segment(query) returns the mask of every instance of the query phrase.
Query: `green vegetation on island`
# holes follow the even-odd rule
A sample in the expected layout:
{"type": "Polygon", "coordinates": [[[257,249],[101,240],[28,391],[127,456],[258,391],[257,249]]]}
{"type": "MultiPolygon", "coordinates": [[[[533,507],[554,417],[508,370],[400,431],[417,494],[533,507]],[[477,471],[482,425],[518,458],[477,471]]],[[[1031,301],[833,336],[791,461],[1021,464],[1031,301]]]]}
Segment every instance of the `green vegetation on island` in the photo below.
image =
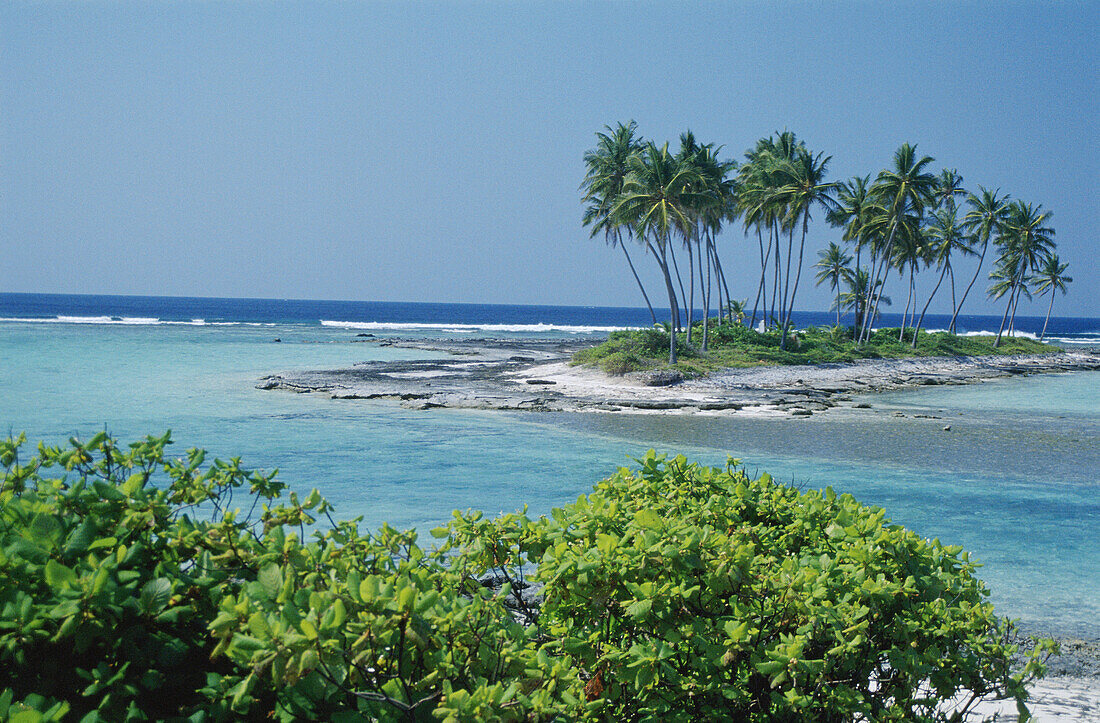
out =
{"type": "Polygon", "coordinates": [[[801,492],[762,476],[751,480],[732,459],[726,468],[706,468],[648,453],[635,470],[621,469],[578,500],[543,517],[457,513],[449,525],[432,531],[436,546],[422,546],[414,531],[359,532],[356,521],[337,523],[317,491],[279,503],[283,488],[274,475],[246,471],[237,459],[208,463],[199,449],[170,459],[167,435],[124,446],[103,435],[23,456],[22,438],[0,444],[0,718],[13,721],[236,720],[426,721],[537,720],[958,721],[978,700],[1008,697],[1025,707],[1027,684],[1041,674],[1054,642],[1042,641],[1019,661],[1013,624],[996,616],[968,554],[890,523],[884,512],[828,490],[801,492]]]}
{"type": "MultiPolygon", "coordinates": [[[[1032,354],[1056,352],[1054,347],[1027,337],[1007,337],[998,346],[992,336],[962,336],[940,332],[930,332],[886,328],[873,331],[863,344],[854,344],[851,328],[833,327],[803,329],[787,335],[785,348],[782,333],[776,329],[760,332],[740,324],[710,319],[708,349],[705,353],[687,343],[685,334],[677,334],[677,362],[668,364],[669,333],[661,328],[612,331],[607,341],[597,346],[578,351],[573,357],[572,364],[596,366],[612,376],[631,372],[673,368],[692,378],[727,368],[773,365],[819,364],[855,361],[861,359],[1032,354]]],[[[695,337],[701,336],[702,322],[696,324],[695,337]]]]}
{"type": "MultiPolygon", "coordinates": [[[[744,163],[718,157],[723,147],[698,143],[691,131],[681,134],[678,152],[639,137],[634,121],[597,133],[597,146],[585,154],[584,224],[609,244],[621,248],[656,325],[659,320],[629,251],[630,247],[653,259],[661,272],[671,328],[684,336],[684,348],[705,358],[711,350],[710,323],[703,323],[694,334],[696,304],[702,302],[704,318],[733,321],[733,303],[718,236],[726,228],[739,223],[747,239],[755,235],[756,243],[734,248],[736,267],[743,282],[752,267],[760,270],[747,326],[779,331],[779,350],[786,352],[814,214],[843,231],[844,249],[833,242],[819,254],[817,284],[828,283],[833,292],[838,327],[842,310],[854,313],[853,343],[861,348],[878,336],[872,326],[890,299],[885,293],[894,270],[905,285],[906,302],[897,334],[919,352],[925,315],[941,288],[949,289],[953,313],[947,331],[954,335],[958,316],[983,268],[991,244],[997,248],[988,296],[1007,302],[993,347],[998,348],[1006,331],[1012,337],[1020,299],[1049,293],[1048,320],[1056,291],[1066,292],[1066,266],[1056,255],[1051,213],[1040,206],[980,187],[976,194],[963,189],[963,178],[953,168],[931,173],[932,157],[917,155],[916,147],[905,142],[897,150],[891,164],[877,174],[836,181],[826,179],[831,156],[814,152],[787,130],[761,139],[746,153],[744,163]],[[973,277],[959,296],[955,271],[966,257],[977,257],[973,277]],[[916,276],[923,270],[933,270],[937,280],[927,299],[916,298],[916,276]]],[[[666,335],[668,364],[676,364],[683,351],[675,335],[666,335]]]]}

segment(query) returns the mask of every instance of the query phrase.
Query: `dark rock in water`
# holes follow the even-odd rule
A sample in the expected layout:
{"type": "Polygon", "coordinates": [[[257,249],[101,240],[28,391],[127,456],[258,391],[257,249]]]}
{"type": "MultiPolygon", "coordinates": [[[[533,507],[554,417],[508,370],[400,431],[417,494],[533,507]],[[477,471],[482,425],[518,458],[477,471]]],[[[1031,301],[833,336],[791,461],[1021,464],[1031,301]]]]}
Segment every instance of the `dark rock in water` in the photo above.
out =
{"type": "Polygon", "coordinates": [[[275,338],[273,341],[276,343],[280,343],[281,342],[281,338],[275,338]]]}
{"type": "Polygon", "coordinates": [[[524,363],[532,363],[536,361],[533,357],[523,356],[510,356],[507,361],[511,362],[524,363]]]}
{"type": "Polygon", "coordinates": [[[853,408],[862,409],[868,409],[873,408],[871,404],[863,402],[859,403],[853,404],[853,408]]]}
{"type": "Polygon", "coordinates": [[[683,374],[675,370],[655,370],[657,371],[639,372],[634,372],[624,375],[638,381],[645,386],[669,386],[677,384],[683,381],[683,374]]]}
{"type": "Polygon", "coordinates": [[[355,337],[369,338],[374,338],[374,335],[369,333],[359,333],[355,335],[357,336],[355,337]]]}
{"type": "Polygon", "coordinates": [[[261,379],[255,388],[262,390],[270,390],[279,388],[282,378],[278,376],[269,376],[261,379]]]}
{"type": "Polygon", "coordinates": [[[533,379],[527,379],[526,382],[529,385],[554,385],[558,383],[552,380],[538,379],[531,378],[533,379]]]}
{"type": "Polygon", "coordinates": [[[947,425],[943,427],[943,431],[951,431],[951,425],[947,425]]]}

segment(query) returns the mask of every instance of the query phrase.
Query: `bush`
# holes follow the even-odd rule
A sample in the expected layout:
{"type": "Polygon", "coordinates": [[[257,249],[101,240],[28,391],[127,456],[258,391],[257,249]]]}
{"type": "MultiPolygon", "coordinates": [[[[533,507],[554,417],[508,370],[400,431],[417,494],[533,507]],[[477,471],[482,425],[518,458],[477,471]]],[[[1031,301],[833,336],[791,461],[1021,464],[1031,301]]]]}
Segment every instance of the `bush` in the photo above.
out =
{"type": "Polygon", "coordinates": [[[637,720],[950,720],[938,706],[964,688],[981,697],[1026,697],[1025,684],[1043,671],[1040,658],[1053,644],[1044,641],[1020,670],[1011,669],[1013,625],[996,617],[966,553],[889,524],[883,512],[831,491],[799,493],[764,476],[752,481],[738,467],[705,468],[647,453],[638,471],[621,470],[551,516],[456,514],[450,525],[432,531],[440,546],[422,549],[415,533],[384,527],[375,534],[360,534],[354,521],[336,524],[318,493],[275,507],[281,487],[272,476],[245,472],[236,460],[205,465],[200,450],[172,462],[163,455],[168,436],[121,448],[101,434],[86,444],[46,448],[26,464],[19,463],[20,440],[0,444],[5,474],[0,491],[0,710],[62,718],[68,709],[87,720],[268,718],[330,720],[637,720]],[[234,490],[247,490],[246,505],[263,510],[254,520],[230,507],[234,490]],[[523,593],[525,576],[544,585],[541,607],[523,593]],[[305,535],[317,515],[326,515],[328,526],[305,535]],[[73,476],[44,477],[51,467],[73,476]]]}
{"type": "Polygon", "coordinates": [[[1020,671],[1011,671],[1013,625],[994,616],[984,585],[972,575],[977,567],[961,549],[926,540],[888,521],[883,512],[831,491],[802,493],[775,483],[766,474],[753,481],[732,463],[727,469],[706,468],[648,453],[637,472],[624,469],[596,485],[595,492],[545,517],[459,518],[449,530],[449,544],[460,550],[481,549],[482,570],[502,574],[527,562],[537,563],[536,579],[546,585],[539,623],[557,653],[586,676],[588,697],[606,702],[601,715],[610,720],[740,720],[745,721],[954,720],[940,705],[964,689],[985,696],[1025,696],[1023,683],[1042,670],[1036,656],[1020,671]]]}

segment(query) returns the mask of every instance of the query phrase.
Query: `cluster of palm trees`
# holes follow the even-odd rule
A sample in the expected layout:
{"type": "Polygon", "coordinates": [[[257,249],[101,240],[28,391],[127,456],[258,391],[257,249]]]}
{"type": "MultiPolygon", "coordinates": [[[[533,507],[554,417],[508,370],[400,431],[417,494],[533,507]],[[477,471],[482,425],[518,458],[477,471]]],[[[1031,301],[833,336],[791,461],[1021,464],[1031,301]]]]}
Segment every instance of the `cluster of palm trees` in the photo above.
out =
{"type": "Polygon", "coordinates": [[[945,281],[949,281],[952,309],[948,332],[955,333],[958,315],[982,271],[991,243],[998,250],[987,295],[994,299],[1009,297],[994,345],[998,345],[1006,329],[1014,334],[1016,311],[1021,297],[1032,298],[1032,292],[1052,295],[1047,314],[1048,323],[1055,290],[1065,292],[1067,283],[1072,281],[1055,251],[1054,230],[1049,224],[1052,214],[1038,205],[1011,199],[982,187],[977,195],[962,188],[963,179],[955,169],[943,169],[937,176],[928,171],[932,157],[917,157],[915,147],[905,143],[896,151],[892,166],[880,172],[873,183],[868,175],[839,184],[835,206],[828,214],[828,222],[844,229],[843,241],[855,250],[856,260],[834,243],[819,254],[817,283],[829,283],[836,293],[835,309],[850,309],[854,312],[857,343],[866,340],[880,304],[890,302],[881,292],[893,268],[903,279],[907,275],[907,301],[902,316],[899,341],[912,326],[912,343],[915,348],[926,312],[945,281]],[[939,271],[936,284],[917,315],[916,276],[922,269],[939,271]],[[960,297],[956,294],[955,261],[970,256],[978,259],[973,275],[960,297]],[[869,258],[869,269],[865,271],[859,260],[865,250],[869,258]],[[845,294],[840,293],[841,282],[849,288],[845,294]]]}
{"type": "MultiPolygon", "coordinates": [[[[953,311],[949,331],[953,333],[960,310],[981,272],[991,242],[999,250],[988,294],[995,299],[1008,298],[996,344],[1007,326],[1012,334],[1019,298],[1050,293],[1052,309],[1054,293],[1071,281],[1055,252],[1049,211],[982,188],[979,194],[967,193],[956,170],[929,171],[933,158],[917,156],[915,147],[904,143],[895,154],[892,165],[877,174],[837,183],[826,180],[830,157],[813,153],[793,133],[786,131],[761,139],[745,155],[744,164],[719,158],[720,146],[698,143],[690,131],[682,134],[677,152],[641,138],[633,121],[597,133],[597,147],[585,154],[584,224],[623,252],[656,325],[658,319],[629,251],[636,248],[658,264],[670,310],[670,364],[676,361],[676,332],[685,331],[685,342],[690,346],[697,287],[704,310],[701,345],[705,352],[715,295],[719,321],[733,323],[734,309],[743,307],[731,297],[719,253],[718,237],[724,226],[740,221],[745,235],[757,237],[759,274],[749,325],[780,330],[780,348],[785,348],[803,268],[807,235],[815,210],[831,225],[842,228],[844,248],[834,243],[819,254],[817,282],[832,285],[838,327],[842,309],[854,312],[853,337],[858,345],[867,341],[880,306],[892,302],[883,292],[894,269],[909,288],[899,339],[912,326],[913,345],[933,298],[948,279],[953,311]],[[961,298],[957,298],[954,262],[965,256],[978,256],[978,265],[961,298]],[[916,277],[921,269],[939,271],[935,287],[917,316],[916,277]]],[[[753,262],[737,258],[739,270],[753,262]]]]}

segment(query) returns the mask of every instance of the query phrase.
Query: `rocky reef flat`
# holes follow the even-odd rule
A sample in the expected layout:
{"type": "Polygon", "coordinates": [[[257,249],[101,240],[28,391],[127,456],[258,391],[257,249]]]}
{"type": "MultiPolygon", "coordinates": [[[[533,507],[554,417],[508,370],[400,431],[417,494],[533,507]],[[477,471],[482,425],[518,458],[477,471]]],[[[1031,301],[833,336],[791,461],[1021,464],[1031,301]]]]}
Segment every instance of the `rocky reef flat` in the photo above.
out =
{"type": "Polygon", "coordinates": [[[597,369],[570,365],[571,355],[591,342],[504,340],[467,340],[425,341],[390,339],[373,342],[381,345],[426,351],[424,359],[364,362],[348,368],[278,373],[262,378],[257,385],[261,389],[326,394],[333,398],[391,401],[415,409],[449,408],[548,411],[780,416],[805,417],[839,407],[864,408],[869,405],[859,397],[865,393],[921,386],[976,383],[1000,377],[1100,369],[1100,351],[1077,351],[1028,356],[937,357],[909,359],[877,359],[807,366],[764,366],[729,369],[698,379],[685,379],[676,371],[635,372],[613,377],[597,369]]]}

